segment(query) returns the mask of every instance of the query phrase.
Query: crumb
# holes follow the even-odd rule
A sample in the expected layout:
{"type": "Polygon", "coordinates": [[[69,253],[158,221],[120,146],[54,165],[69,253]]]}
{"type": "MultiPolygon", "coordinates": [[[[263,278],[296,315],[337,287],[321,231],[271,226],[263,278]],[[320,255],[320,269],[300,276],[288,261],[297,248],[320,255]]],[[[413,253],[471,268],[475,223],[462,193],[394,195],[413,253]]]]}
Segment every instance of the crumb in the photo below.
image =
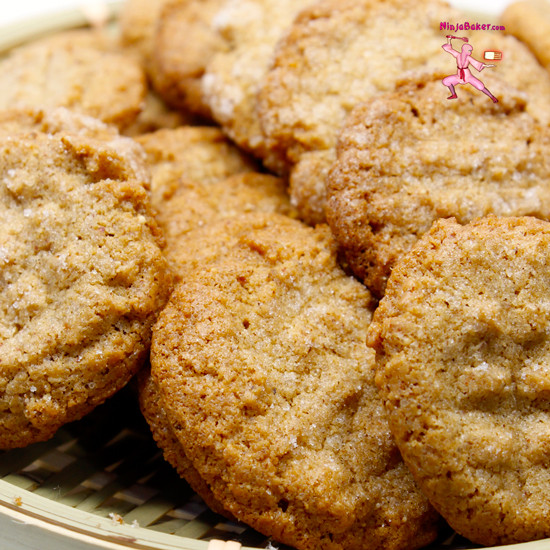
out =
{"type": "Polygon", "coordinates": [[[110,512],[109,517],[113,522],[121,525],[124,524],[124,520],[123,519],[119,514],[115,513],[111,513],[110,512]]]}

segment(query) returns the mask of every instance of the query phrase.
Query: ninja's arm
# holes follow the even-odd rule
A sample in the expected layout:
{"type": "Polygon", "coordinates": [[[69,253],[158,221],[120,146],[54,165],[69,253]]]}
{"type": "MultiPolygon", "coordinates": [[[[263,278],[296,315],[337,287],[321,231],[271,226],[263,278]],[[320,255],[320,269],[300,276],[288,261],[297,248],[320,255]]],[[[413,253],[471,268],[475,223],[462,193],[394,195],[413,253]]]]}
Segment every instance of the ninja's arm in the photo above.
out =
{"type": "Polygon", "coordinates": [[[442,47],[445,51],[449,53],[455,57],[458,57],[459,53],[459,52],[454,49],[450,43],[450,41],[453,39],[449,38],[447,43],[442,45],[442,47]]]}

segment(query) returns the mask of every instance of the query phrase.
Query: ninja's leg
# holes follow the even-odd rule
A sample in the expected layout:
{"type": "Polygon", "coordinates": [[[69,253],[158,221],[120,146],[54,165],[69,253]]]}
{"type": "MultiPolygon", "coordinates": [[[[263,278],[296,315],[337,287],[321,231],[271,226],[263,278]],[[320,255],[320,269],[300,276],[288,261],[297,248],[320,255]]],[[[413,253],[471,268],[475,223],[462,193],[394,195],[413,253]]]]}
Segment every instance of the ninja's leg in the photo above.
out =
{"type": "Polygon", "coordinates": [[[499,102],[498,101],[498,100],[486,87],[482,87],[484,88],[480,90],[489,97],[495,103],[499,102]]]}
{"type": "Polygon", "coordinates": [[[449,84],[451,85],[448,85],[449,91],[450,89],[451,95],[446,99],[456,99],[457,97],[457,96],[454,85],[453,84],[449,84]]]}

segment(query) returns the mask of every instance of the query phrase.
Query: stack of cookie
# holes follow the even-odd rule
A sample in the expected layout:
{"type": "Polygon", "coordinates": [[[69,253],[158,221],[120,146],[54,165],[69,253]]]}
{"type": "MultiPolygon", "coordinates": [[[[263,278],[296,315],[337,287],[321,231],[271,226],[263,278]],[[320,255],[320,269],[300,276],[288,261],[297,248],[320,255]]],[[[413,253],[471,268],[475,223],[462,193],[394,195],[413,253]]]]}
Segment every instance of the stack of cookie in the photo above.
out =
{"type": "Polygon", "coordinates": [[[480,544],[510,543],[549,536],[547,376],[550,188],[550,75],[520,40],[498,32],[466,33],[477,50],[504,51],[503,63],[483,80],[498,100],[461,86],[458,101],[446,101],[442,22],[465,19],[442,0],[284,0],[127,0],[122,7],[118,36],[98,30],[64,33],[18,48],[0,62],[0,173],[2,314],[0,328],[0,448],[20,446],[51,437],[62,424],[83,416],[138,374],[139,405],[164,456],[213,510],[298,549],[416,549],[435,541],[445,520],[458,532],[480,544]]]}

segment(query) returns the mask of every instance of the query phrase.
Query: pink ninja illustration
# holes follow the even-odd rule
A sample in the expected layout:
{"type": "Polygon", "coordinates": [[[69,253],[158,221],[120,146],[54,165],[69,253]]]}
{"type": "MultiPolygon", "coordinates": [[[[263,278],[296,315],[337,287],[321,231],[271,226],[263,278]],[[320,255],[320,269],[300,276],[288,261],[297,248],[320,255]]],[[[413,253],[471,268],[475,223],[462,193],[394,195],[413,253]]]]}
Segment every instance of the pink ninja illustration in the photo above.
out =
{"type": "Polygon", "coordinates": [[[468,67],[471,65],[478,71],[482,71],[485,67],[493,67],[496,65],[486,64],[477,60],[471,56],[473,48],[468,42],[468,38],[447,35],[447,42],[441,47],[456,58],[457,66],[457,73],[446,77],[441,82],[450,89],[451,95],[446,99],[456,99],[457,95],[455,89],[455,85],[460,84],[469,84],[485,94],[496,104],[499,100],[485,87],[484,83],[473,75],[468,67]],[[453,38],[465,41],[460,52],[454,49],[451,42],[453,38]]]}

